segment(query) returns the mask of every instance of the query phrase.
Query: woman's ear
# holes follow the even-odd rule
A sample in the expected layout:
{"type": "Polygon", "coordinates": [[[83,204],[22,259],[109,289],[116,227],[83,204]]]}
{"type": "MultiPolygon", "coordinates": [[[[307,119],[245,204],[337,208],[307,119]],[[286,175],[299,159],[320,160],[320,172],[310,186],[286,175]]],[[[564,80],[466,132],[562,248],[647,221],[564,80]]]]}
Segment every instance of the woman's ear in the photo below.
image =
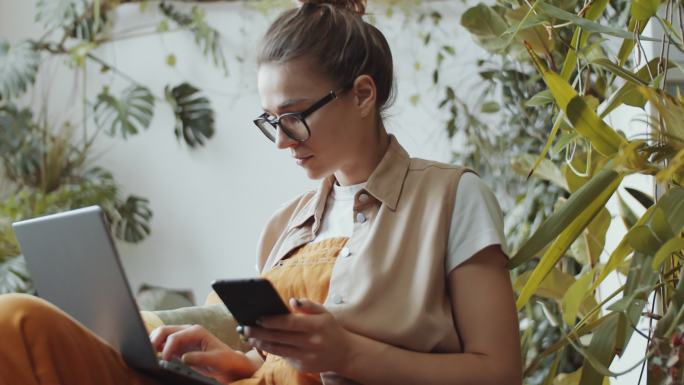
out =
{"type": "Polygon", "coordinates": [[[372,78],[367,75],[360,75],[353,83],[352,90],[356,106],[358,107],[362,117],[370,116],[375,113],[376,107],[376,87],[372,78]]]}

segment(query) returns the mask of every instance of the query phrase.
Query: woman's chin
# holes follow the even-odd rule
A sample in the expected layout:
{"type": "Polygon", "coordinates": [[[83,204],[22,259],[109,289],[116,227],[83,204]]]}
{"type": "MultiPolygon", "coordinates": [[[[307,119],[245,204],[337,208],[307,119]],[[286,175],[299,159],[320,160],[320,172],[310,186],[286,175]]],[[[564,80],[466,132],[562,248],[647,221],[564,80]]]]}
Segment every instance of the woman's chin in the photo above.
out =
{"type": "Polygon", "coordinates": [[[326,172],[325,170],[318,168],[312,167],[308,166],[310,167],[304,167],[306,173],[308,178],[315,180],[321,179],[331,174],[331,172],[326,172]]]}

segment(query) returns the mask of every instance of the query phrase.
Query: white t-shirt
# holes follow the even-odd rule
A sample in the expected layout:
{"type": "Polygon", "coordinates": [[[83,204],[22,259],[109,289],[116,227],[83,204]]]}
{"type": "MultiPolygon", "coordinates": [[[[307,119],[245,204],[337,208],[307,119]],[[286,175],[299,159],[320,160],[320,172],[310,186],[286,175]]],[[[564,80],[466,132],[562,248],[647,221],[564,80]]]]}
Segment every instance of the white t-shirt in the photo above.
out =
{"type": "MultiPolygon", "coordinates": [[[[503,228],[503,215],[497,200],[487,185],[476,175],[472,173],[463,173],[457,187],[456,199],[452,216],[448,241],[448,253],[446,261],[447,273],[468,259],[487,246],[500,244],[505,253],[505,238],[503,228]]],[[[356,193],[365,187],[366,182],[360,184],[345,186],[334,185],[328,197],[321,225],[313,242],[317,242],[327,238],[352,236],[354,223],[353,213],[354,199],[356,193]]]]}

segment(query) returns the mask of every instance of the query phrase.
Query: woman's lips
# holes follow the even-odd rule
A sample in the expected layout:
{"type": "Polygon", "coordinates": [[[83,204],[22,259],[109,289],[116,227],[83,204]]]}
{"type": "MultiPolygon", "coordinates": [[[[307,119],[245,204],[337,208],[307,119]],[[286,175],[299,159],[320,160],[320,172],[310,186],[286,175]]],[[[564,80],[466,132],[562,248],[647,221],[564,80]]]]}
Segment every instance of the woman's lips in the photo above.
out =
{"type": "Polygon", "coordinates": [[[296,163],[300,166],[302,166],[310,160],[314,156],[309,156],[305,157],[295,157],[296,161],[296,163]]]}

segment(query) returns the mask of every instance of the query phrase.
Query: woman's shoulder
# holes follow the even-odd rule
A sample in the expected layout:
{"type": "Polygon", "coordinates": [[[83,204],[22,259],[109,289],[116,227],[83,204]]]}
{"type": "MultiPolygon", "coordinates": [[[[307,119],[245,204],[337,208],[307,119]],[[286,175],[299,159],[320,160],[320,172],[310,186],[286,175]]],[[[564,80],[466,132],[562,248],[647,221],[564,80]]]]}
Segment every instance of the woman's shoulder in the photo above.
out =
{"type": "Polygon", "coordinates": [[[310,204],[312,204],[316,194],[316,190],[309,190],[294,197],[290,199],[284,203],[276,210],[272,216],[271,221],[272,221],[278,218],[285,218],[289,219],[302,209],[310,204]]]}
{"type": "Polygon", "coordinates": [[[468,171],[475,172],[466,166],[457,164],[447,163],[434,160],[425,159],[421,158],[413,158],[413,157],[409,159],[409,171],[422,171],[434,169],[435,170],[449,170],[452,172],[464,172],[468,171]]]}

